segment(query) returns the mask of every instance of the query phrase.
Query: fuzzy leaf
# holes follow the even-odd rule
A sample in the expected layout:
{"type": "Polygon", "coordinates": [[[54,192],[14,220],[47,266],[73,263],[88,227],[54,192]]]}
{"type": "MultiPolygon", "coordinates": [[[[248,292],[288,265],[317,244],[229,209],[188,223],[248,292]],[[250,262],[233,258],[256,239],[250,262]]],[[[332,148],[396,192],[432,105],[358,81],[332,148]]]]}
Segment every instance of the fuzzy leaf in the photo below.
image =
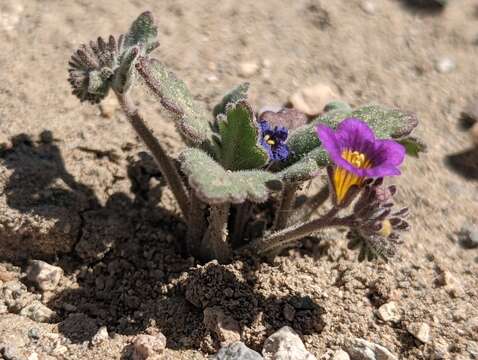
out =
{"type": "Polygon", "coordinates": [[[208,116],[204,108],[197,102],[196,102],[183,81],[178,79],[175,74],[167,70],[160,62],[155,59],[147,59],[142,57],[137,64],[136,68],[152,91],[159,97],[162,105],[168,110],[177,116],[178,120],[178,127],[183,135],[189,140],[194,143],[200,143],[211,140],[213,134],[212,133],[211,125],[208,120],[208,116]]]}
{"type": "Polygon", "coordinates": [[[137,46],[132,46],[134,47],[129,48],[122,54],[119,66],[115,73],[113,81],[113,88],[120,93],[124,93],[128,91],[131,86],[133,82],[133,77],[135,76],[134,67],[138,58],[141,49],[137,46]]]}
{"type": "Polygon", "coordinates": [[[282,189],[282,184],[276,174],[260,170],[238,171],[233,172],[225,169],[202,150],[194,148],[187,148],[180,156],[181,167],[183,172],[188,176],[190,186],[195,190],[198,197],[205,202],[209,204],[219,204],[228,202],[235,203],[241,203],[247,200],[258,203],[263,202],[267,200],[271,191],[278,191],[282,189]]]}
{"type": "Polygon", "coordinates": [[[352,111],[341,108],[327,112],[313,120],[310,124],[301,127],[297,129],[290,135],[287,143],[294,155],[290,162],[296,161],[312,150],[320,146],[320,141],[316,134],[315,127],[319,124],[323,124],[335,128],[340,122],[346,118],[353,117],[358,118],[366,122],[373,130],[378,138],[399,138],[408,134],[417,126],[417,118],[412,114],[390,109],[377,105],[368,105],[352,111]]]}
{"type": "Polygon", "coordinates": [[[147,11],[141,14],[132,24],[128,32],[125,37],[125,46],[126,48],[137,45],[144,49],[146,53],[148,53],[155,49],[159,44],[157,40],[158,33],[158,29],[155,23],[151,12],[147,11]]]}
{"type": "Polygon", "coordinates": [[[341,110],[350,111],[352,110],[350,106],[345,102],[338,100],[328,102],[324,108],[324,111],[327,112],[337,110],[341,110]]]}
{"type": "Polygon", "coordinates": [[[249,105],[246,101],[242,100],[234,104],[228,104],[226,111],[227,115],[219,115],[218,120],[218,124],[220,136],[219,159],[220,163],[228,170],[240,170],[260,168],[267,164],[268,158],[267,152],[258,142],[259,130],[257,126],[254,122],[254,115],[249,105]]]}
{"type": "Polygon", "coordinates": [[[408,155],[418,158],[420,152],[425,152],[426,150],[426,146],[420,139],[413,137],[407,137],[409,138],[400,139],[399,141],[405,148],[408,155]]]}
{"type": "Polygon", "coordinates": [[[248,81],[237,86],[228,92],[223,98],[221,102],[214,107],[213,113],[215,117],[220,114],[226,114],[226,109],[228,104],[235,103],[239,101],[247,100],[249,85],[248,81]]]}
{"type": "Polygon", "coordinates": [[[290,183],[301,182],[309,180],[316,176],[316,175],[320,169],[317,163],[313,158],[307,156],[302,159],[286,168],[278,173],[278,176],[286,183],[290,183]]]}

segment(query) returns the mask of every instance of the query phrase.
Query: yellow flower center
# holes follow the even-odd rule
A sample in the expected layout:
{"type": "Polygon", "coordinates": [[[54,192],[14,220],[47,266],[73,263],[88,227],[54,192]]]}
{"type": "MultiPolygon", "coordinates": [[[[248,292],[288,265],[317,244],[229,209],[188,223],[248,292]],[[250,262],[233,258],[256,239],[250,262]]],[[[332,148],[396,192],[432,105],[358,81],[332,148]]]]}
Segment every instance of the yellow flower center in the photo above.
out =
{"type": "Polygon", "coordinates": [[[264,140],[265,140],[267,144],[271,145],[275,145],[275,140],[274,140],[270,137],[271,136],[267,134],[264,136],[264,140]]]}
{"type": "Polygon", "coordinates": [[[392,233],[393,229],[393,228],[390,221],[387,219],[385,219],[382,223],[382,227],[380,231],[379,232],[380,235],[386,238],[392,233]]]}
{"type": "MultiPolygon", "coordinates": [[[[355,185],[360,186],[363,182],[364,178],[356,175],[340,167],[336,167],[334,171],[333,181],[338,203],[339,204],[344,200],[350,188],[355,185]]],[[[362,169],[366,168],[370,168],[372,165],[369,159],[367,159],[366,155],[357,151],[352,151],[347,149],[342,152],[342,158],[354,166],[354,167],[362,169]]]]}

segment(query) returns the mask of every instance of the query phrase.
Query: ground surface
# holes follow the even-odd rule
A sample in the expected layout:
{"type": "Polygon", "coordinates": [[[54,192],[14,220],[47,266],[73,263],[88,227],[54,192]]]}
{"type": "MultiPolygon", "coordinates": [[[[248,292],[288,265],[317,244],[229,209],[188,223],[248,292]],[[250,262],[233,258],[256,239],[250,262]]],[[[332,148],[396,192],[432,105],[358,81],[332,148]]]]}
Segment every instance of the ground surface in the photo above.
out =
{"type": "MultiPolygon", "coordinates": [[[[462,110],[478,91],[478,8],[475,0],[453,0],[444,12],[423,12],[392,0],[372,0],[375,9],[365,11],[362,1],[257,1],[211,0],[119,1],[1,0],[0,7],[0,143],[4,143],[0,158],[0,270],[14,281],[24,275],[25,257],[46,258],[66,271],[56,291],[42,295],[42,301],[58,314],[53,324],[39,324],[14,314],[0,316],[0,339],[17,338],[19,351],[73,359],[115,359],[128,356],[127,345],[134,336],[155,328],[166,334],[170,358],[201,359],[214,350],[214,340],[202,323],[202,310],[185,300],[184,292],[202,271],[213,279],[205,284],[215,287],[208,305],[221,305],[241,324],[243,342],[258,350],[267,336],[284,325],[291,325],[302,335],[307,348],[319,358],[326,350],[343,347],[346,340],[357,336],[381,344],[405,359],[429,359],[443,348],[445,358],[468,359],[478,339],[478,250],[461,247],[458,234],[464,224],[478,222],[478,172],[467,134],[458,126],[462,110]],[[98,36],[124,32],[137,14],[150,9],[159,21],[161,46],[156,54],[186,81],[197,98],[212,107],[226,90],[242,81],[239,64],[252,61],[259,65],[258,73],[251,78],[251,100],[257,107],[284,103],[298,88],[319,83],[331,83],[342,99],[356,105],[375,102],[416,112],[420,120],[419,132],[430,148],[419,160],[408,159],[398,180],[400,204],[410,206],[412,230],[406,237],[398,259],[390,263],[358,263],[339,233],[324,234],[324,243],[330,242],[330,247],[311,248],[276,259],[274,264],[257,265],[239,260],[227,267],[196,268],[193,259],[183,259],[174,253],[174,242],[185,234],[170,194],[163,187],[161,177],[113,101],[107,101],[102,107],[79,104],[66,81],[67,60],[77,45],[98,36]],[[377,307],[394,299],[402,319],[394,324],[377,319],[377,307]],[[430,325],[433,339],[424,345],[406,331],[408,324],[418,321],[430,325]],[[87,345],[98,326],[107,325],[111,339],[96,346],[87,345]],[[445,57],[457,65],[449,72],[438,72],[435,65],[445,57]],[[295,308],[297,314],[291,322],[282,313],[287,303],[295,308]],[[32,327],[40,329],[39,341],[27,336],[32,327]],[[443,286],[443,272],[449,272],[454,280],[443,286]],[[444,162],[450,154],[458,165],[449,168],[444,162]],[[234,290],[232,298],[221,296],[228,287],[234,290]],[[78,250],[64,255],[76,245],[78,250]]],[[[159,116],[160,106],[152,96],[137,90],[135,98],[164,144],[177,152],[183,147],[173,125],[159,116]]],[[[30,286],[27,293],[38,292],[30,286]]]]}

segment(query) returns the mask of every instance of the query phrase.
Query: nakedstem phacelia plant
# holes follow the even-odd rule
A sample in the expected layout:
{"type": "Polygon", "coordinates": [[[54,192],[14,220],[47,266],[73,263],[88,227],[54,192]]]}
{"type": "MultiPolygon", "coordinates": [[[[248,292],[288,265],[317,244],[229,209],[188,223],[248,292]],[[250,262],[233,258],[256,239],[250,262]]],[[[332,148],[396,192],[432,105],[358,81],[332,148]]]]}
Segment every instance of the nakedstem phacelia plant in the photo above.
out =
{"type": "Polygon", "coordinates": [[[387,260],[394,255],[400,243],[399,232],[409,229],[409,224],[404,220],[408,209],[392,210],[396,187],[383,185],[383,178],[398,175],[406,153],[415,156],[425,147],[418,139],[410,135],[418,123],[414,115],[376,105],[368,105],[354,109],[340,101],[330,102],[319,117],[311,119],[295,109],[285,108],[279,111],[255,112],[247,99],[248,83],[241,84],[226,94],[210,116],[201,103],[196,102],[183,82],[150,54],[158,47],[158,31],[150,12],[145,12],[135,20],[127,33],[116,38],[112,36],[106,41],[101,38],[80,47],[70,59],[69,79],[74,93],[82,102],[99,103],[111,91],[115,94],[131,125],[153,156],[175,197],[188,229],[184,248],[189,254],[203,261],[215,259],[225,263],[238,253],[270,258],[326,227],[348,227],[349,248],[360,248],[359,260],[381,257],[387,260]],[[158,99],[167,114],[171,115],[186,146],[177,161],[170,156],[158,137],[154,136],[131,98],[131,88],[138,84],[146,85],[158,99]],[[321,191],[305,199],[296,195],[303,185],[320,177],[322,173],[328,173],[328,182],[321,191]],[[320,217],[318,209],[330,197],[330,209],[320,217]]]}

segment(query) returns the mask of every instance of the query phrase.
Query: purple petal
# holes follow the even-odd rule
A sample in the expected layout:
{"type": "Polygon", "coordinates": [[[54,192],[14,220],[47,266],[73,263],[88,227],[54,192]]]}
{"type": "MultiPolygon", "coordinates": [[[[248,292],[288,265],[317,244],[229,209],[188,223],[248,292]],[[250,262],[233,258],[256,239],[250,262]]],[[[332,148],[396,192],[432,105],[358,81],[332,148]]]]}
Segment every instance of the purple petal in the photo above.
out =
{"type": "Polygon", "coordinates": [[[365,150],[369,150],[370,144],[373,144],[375,140],[375,136],[373,132],[366,123],[359,119],[353,118],[349,118],[344,120],[338,125],[336,133],[337,139],[339,139],[340,143],[342,149],[352,149],[366,154],[365,150]]]}
{"type": "Polygon", "coordinates": [[[332,129],[325,125],[319,124],[316,128],[317,135],[322,144],[324,148],[329,154],[332,160],[337,163],[338,161],[343,160],[341,155],[342,149],[337,138],[335,133],[332,129]]]}
{"type": "Polygon", "coordinates": [[[376,142],[375,151],[377,151],[382,159],[382,164],[386,164],[395,166],[399,166],[404,160],[406,151],[404,146],[392,140],[377,140],[376,142]]]}

